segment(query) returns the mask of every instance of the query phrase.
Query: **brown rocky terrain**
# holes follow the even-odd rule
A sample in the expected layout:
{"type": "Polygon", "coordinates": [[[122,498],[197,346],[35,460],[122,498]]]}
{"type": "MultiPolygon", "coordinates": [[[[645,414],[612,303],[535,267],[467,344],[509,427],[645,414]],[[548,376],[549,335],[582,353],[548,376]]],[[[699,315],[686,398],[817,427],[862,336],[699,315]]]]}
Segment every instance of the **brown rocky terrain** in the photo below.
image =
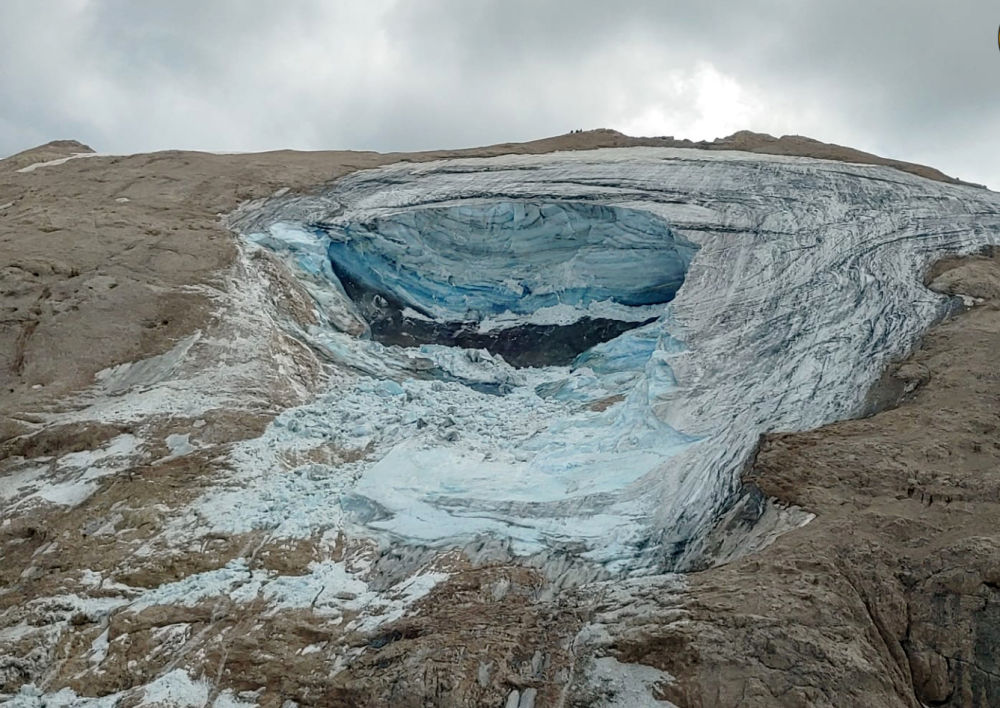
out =
{"type": "MultiPolygon", "coordinates": [[[[0,695],[12,695],[29,683],[50,694],[67,686],[83,697],[120,693],[122,705],[150,704],[141,687],[177,667],[212,680],[205,702],[250,691],[259,705],[600,705],[628,698],[628,684],[647,680],[623,668],[604,690],[580,678],[608,673],[588,656],[599,645],[623,662],[668,672],[650,674],[662,698],[678,705],[1000,705],[1000,539],[997,534],[1000,446],[991,442],[1000,420],[994,353],[1000,340],[1000,260],[992,255],[941,262],[927,276],[932,288],[979,299],[966,311],[935,326],[918,351],[888,374],[884,384],[898,404],[871,416],[804,433],[767,435],[745,479],[765,495],[816,513],[816,519],[753,555],[679,578],[658,577],[598,590],[553,587],[540,572],[512,563],[475,564],[460,554],[433,562],[452,575],[413,605],[415,611],[368,632],[343,632],[344,617],[195,598],[123,611],[99,608],[122,587],[145,589],[242,560],[239,572],[299,573],[324,557],[355,565],[373,562],[371,548],[323,538],[291,541],[260,532],[203,539],[197,545],[173,547],[164,533],[171,515],[224,470],[223,453],[236,441],[256,435],[276,413],[316,391],[321,363],[277,324],[279,311],[308,325],[307,295],[265,254],[245,258],[219,216],[280,189],[305,191],[352,171],[405,160],[641,145],[739,150],[887,165],[932,179],[954,181],[936,171],[802,138],[740,133],[711,143],[627,137],[613,131],[589,131],[528,143],[406,155],[344,152],[225,155],[185,152],[79,158],[22,172],[33,165],[91,151],[77,142],[59,141],[0,160],[0,473],[8,482],[42,468],[57,481],[68,456],[133,438],[139,441],[127,464],[94,481],[97,491],[76,507],[31,503],[0,512],[0,695]],[[117,391],[173,383],[218,383],[206,404],[186,415],[139,411],[126,422],[97,423],[117,391]],[[166,440],[193,425],[201,432],[197,453],[177,456],[166,440]],[[266,284],[248,309],[235,286],[249,268],[266,284]],[[329,662],[334,649],[355,659],[339,674],[329,662]],[[88,657],[103,640],[106,648],[98,667],[88,657]]],[[[330,460],[362,453],[329,449],[330,460]]]]}

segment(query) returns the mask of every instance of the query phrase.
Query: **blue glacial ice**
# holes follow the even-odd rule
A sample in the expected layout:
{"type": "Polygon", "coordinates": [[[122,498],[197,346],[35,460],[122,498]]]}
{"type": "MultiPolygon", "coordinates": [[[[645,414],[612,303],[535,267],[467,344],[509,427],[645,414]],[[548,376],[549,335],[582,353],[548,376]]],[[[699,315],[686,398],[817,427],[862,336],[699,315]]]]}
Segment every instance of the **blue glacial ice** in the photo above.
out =
{"type": "Polygon", "coordinates": [[[581,202],[551,202],[503,201],[403,211],[360,222],[336,222],[316,229],[327,235],[330,261],[337,272],[383,294],[391,294],[417,312],[438,321],[484,321],[496,316],[525,315],[562,306],[581,315],[597,302],[633,306],[668,303],[679,288],[695,250],[694,244],[673,235],[667,224],[649,212],[581,202]]]}
{"type": "Polygon", "coordinates": [[[1000,242],[1000,197],[985,190],[933,182],[885,168],[784,157],[669,149],[635,148],[396,165],[349,175],[314,195],[276,197],[233,214],[231,226],[284,261],[313,295],[322,324],[300,334],[332,363],[328,390],[313,401],[281,414],[262,437],[237,447],[233,485],[204,497],[200,512],[216,526],[236,531],[262,526],[290,536],[329,529],[441,548],[486,536],[507,541],[518,554],[555,551],[633,571],[680,567],[698,554],[700,541],[739,488],[738,474],[762,432],[807,429],[863,412],[868,388],[893,358],[903,355],[955,303],[924,288],[920,276],[933,257],[968,252],[1000,242]],[[516,367],[490,351],[457,347],[446,339],[459,331],[517,340],[526,327],[543,327],[524,346],[547,346],[585,322],[625,323],[612,337],[589,344],[566,365],[516,367]],[[393,326],[422,326],[446,337],[404,345],[375,341],[370,324],[386,307],[393,326]]]}

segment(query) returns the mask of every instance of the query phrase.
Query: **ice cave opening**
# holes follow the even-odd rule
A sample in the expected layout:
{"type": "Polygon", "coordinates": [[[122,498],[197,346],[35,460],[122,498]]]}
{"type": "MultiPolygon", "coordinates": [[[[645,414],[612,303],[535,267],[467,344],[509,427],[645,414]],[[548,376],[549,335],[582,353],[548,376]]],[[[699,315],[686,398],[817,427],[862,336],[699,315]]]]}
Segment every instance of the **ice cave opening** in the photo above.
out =
{"type": "Polygon", "coordinates": [[[666,223],[648,212],[582,202],[498,202],[401,211],[362,222],[318,224],[313,227],[328,243],[327,251],[332,271],[379,343],[409,347],[432,344],[487,350],[515,366],[569,365],[582,352],[656,319],[681,286],[695,247],[673,235],[666,223]]]}

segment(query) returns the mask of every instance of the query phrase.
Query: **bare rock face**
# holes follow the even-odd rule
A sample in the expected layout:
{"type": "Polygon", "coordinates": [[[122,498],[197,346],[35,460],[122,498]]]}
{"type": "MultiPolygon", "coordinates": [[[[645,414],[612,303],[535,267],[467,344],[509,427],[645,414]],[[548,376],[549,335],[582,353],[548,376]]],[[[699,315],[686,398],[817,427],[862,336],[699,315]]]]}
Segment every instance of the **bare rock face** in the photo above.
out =
{"type": "MultiPolygon", "coordinates": [[[[1000,242],[1000,199],[931,170],[801,138],[741,133],[707,144],[593,131],[523,144],[421,154],[322,153],[98,155],[75,141],[57,141],[0,161],[0,392],[0,699],[15,706],[155,705],[842,706],[992,705],[1000,702],[1000,567],[997,384],[992,356],[1000,342],[1000,261],[987,246],[1000,242]],[[435,439],[432,450],[473,450],[499,426],[513,448],[521,429],[511,424],[521,394],[554,423],[567,410],[583,421],[626,420],[647,409],[682,432],[733,413],[721,455],[683,457],[687,470],[710,458],[701,483],[666,490],[667,468],[590,496],[518,500],[514,477],[490,499],[475,497],[458,477],[429,497],[409,496],[427,477],[399,486],[384,460],[403,471],[427,446],[389,456],[401,440],[435,439]],[[516,370],[487,352],[461,357],[439,344],[456,332],[514,346],[489,332],[528,332],[533,347],[560,328],[572,307],[625,323],[554,383],[539,367],[516,370]],[[475,289],[456,278],[404,279],[408,256],[428,276],[445,250],[419,219],[436,209],[466,230],[527,214],[541,238],[494,279],[489,252],[477,252],[475,289]],[[687,268],[683,284],[646,278],[636,264],[622,296],[601,251],[603,229],[625,229],[627,249],[663,237],[652,222],[615,209],[639,210],[665,220],[680,259],[649,250],[644,265],[687,268]],[[544,251],[544,221],[586,225],[587,248],[571,260],[621,301],[604,306],[544,251]],[[669,303],[668,315],[654,315],[677,339],[635,378],[620,362],[647,349],[645,309],[669,303]],[[373,322],[401,292],[386,328],[416,317],[403,334],[432,332],[430,350],[370,340],[373,322]],[[408,537],[402,498],[421,501],[413,518],[443,509],[465,525],[408,537]],[[511,285],[518,266],[537,257],[562,279],[558,308],[530,272],[511,285]],[[770,363],[723,390],[711,388],[748,351],[770,363]],[[485,312],[481,284],[519,293],[506,312],[485,312]],[[355,257],[359,223],[369,230],[363,255],[392,254],[395,274],[355,257]],[[596,542],[582,533],[597,521],[614,530],[596,542]],[[533,158],[557,150],[646,147],[533,158]],[[490,425],[466,426],[465,404],[490,425]],[[538,204],[545,199],[589,206],[567,210],[538,204]],[[860,163],[835,170],[816,158],[860,163]],[[635,346],[613,348],[623,331],[635,346]]],[[[616,447],[632,466],[635,429],[616,447]]],[[[497,457],[467,468],[486,482],[497,457]]],[[[588,319],[575,318],[573,336],[590,336],[588,319]]],[[[566,454],[588,449],[585,435],[566,454]]]]}

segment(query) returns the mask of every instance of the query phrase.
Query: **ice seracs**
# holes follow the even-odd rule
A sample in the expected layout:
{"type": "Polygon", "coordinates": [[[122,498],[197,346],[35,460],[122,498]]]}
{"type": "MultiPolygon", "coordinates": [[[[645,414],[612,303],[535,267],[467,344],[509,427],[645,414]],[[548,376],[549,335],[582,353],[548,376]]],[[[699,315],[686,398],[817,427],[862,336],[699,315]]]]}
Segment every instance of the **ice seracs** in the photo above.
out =
{"type": "Polygon", "coordinates": [[[243,525],[333,527],[440,548],[484,536],[507,539],[519,553],[565,552],[617,571],[682,568],[698,555],[703,536],[738,490],[738,472],[763,431],[807,429],[861,412],[869,385],[954,303],[922,287],[922,270],[938,254],[968,252],[1000,240],[1000,196],[985,190],[934,182],[886,168],[787,157],[672,149],[632,148],[400,165],[356,173],[309,197],[285,195],[246,207],[230,221],[249,241],[277,252],[308,287],[324,322],[307,336],[334,365],[327,394],[279,417],[261,440],[247,443],[236,473],[244,509],[262,509],[240,518],[243,525]],[[349,463],[289,466],[280,451],[325,446],[358,451],[349,463]],[[256,498],[279,499],[281,485],[302,485],[317,513],[297,516],[299,505],[254,504],[256,498]],[[562,360],[512,356],[576,345],[562,360]]]}

